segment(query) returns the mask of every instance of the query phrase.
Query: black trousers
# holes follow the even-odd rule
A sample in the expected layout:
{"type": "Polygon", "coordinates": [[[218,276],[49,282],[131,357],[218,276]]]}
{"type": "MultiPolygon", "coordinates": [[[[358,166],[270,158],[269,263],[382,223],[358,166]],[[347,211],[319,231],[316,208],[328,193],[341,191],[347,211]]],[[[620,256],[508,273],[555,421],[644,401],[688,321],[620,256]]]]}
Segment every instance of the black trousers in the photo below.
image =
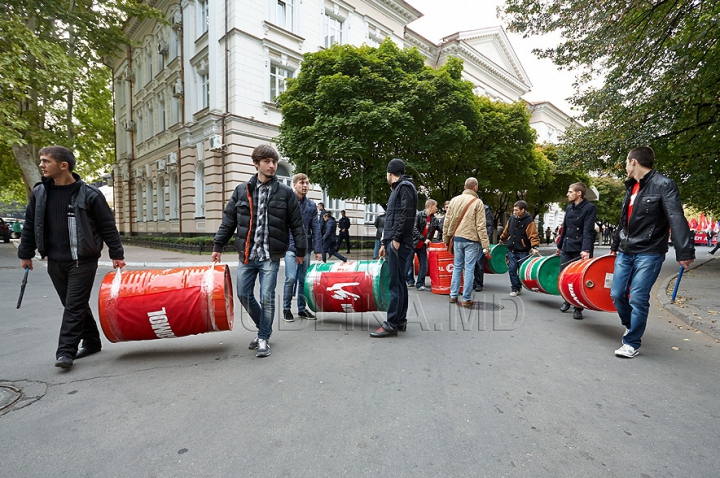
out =
{"type": "Polygon", "coordinates": [[[94,261],[79,264],[74,261],[62,262],[48,260],[48,272],[64,308],[56,358],[63,355],[75,358],[81,339],[83,342],[83,346],[89,348],[101,348],[101,343],[98,328],[89,305],[90,298],[98,264],[94,261]]]}
{"type": "Polygon", "coordinates": [[[339,232],[337,249],[339,250],[342,246],[344,240],[346,244],[346,251],[350,252],[350,246],[349,231],[341,232],[343,231],[339,232]]]}

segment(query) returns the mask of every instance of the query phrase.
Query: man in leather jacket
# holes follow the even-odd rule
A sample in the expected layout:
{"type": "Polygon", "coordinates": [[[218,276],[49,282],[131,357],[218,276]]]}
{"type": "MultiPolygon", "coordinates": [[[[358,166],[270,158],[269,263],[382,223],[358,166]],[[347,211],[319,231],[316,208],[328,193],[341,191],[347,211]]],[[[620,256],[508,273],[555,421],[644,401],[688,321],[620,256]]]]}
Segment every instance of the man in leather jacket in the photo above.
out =
{"type": "Polygon", "coordinates": [[[236,231],[236,248],[239,254],[237,277],[237,294],[243,307],[249,314],[258,329],[258,335],[249,343],[249,349],[257,350],[256,357],[270,356],[269,339],[271,335],[275,309],[275,290],[280,260],[285,257],[290,242],[289,235],[293,235],[296,265],[303,264],[306,258],[307,242],[301,211],[295,192],[289,187],[279,181],[275,175],[279,158],[277,151],[271,145],[261,144],[254,149],[251,156],[257,171],[248,181],[236,187],[223,213],[222,222],[214,238],[214,251],[211,257],[212,262],[219,262],[224,247],[236,231]],[[261,286],[260,303],[254,296],[255,279],[259,276],[261,286]]]}
{"type": "Polygon", "coordinates": [[[626,170],[629,178],[625,183],[626,189],[619,226],[615,233],[611,247],[611,254],[616,256],[611,294],[622,324],[626,329],[622,339],[622,347],[614,351],[617,356],[631,358],[637,355],[646,326],[649,309],[650,291],[658,276],[668,250],[668,236],[671,228],[677,263],[686,268],[695,260],[694,242],[684,215],[677,185],[674,181],[652,169],[655,158],[654,151],[649,147],[640,147],[632,149],[626,158],[626,170]]]}
{"type": "Polygon", "coordinates": [[[47,257],[48,273],[64,307],[56,358],[55,367],[70,368],[75,360],[100,351],[101,343],[98,329],[89,305],[90,298],[103,243],[107,244],[114,268],[121,268],[125,266],[123,249],[113,215],[103,195],[97,188],[87,185],[73,170],[77,161],[71,150],[61,146],[49,146],[39,150],[40,166],[43,177],[42,182],[35,185],[28,205],[18,253],[23,268],[33,269],[32,261],[36,248],[42,258],[47,257]],[[82,339],[83,347],[77,351],[82,339]]]}

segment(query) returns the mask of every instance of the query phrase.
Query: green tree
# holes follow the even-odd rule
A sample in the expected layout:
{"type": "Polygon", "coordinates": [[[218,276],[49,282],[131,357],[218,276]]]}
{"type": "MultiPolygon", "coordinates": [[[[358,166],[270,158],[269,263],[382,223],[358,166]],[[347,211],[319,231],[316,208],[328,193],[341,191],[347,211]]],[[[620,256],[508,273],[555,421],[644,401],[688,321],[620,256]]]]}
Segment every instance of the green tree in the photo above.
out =
{"type": "Polygon", "coordinates": [[[622,203],[626,189],[623,181],[610,177],[594,178],[593,184],[597,189],[600,197],[596,203],[597,211],[596,223],[601,227],[606,227],[614,230],[619,223],[620,219],[622,203]]]}
{"type": "Polygon", "coordinates": [[[420,187],[420,197],[431,197],[441,202],[461,192],[466,178],[475,175],[484,189],[495,189],[500,184],[517,184],[517,171],[525,167],[532,152],[535,133],[529,126],[529,114],[522,104],[507,105],[474,96],[472,83],[462,80],[462,61],[452,58],[441,68],[436,70],[425,65],[423,56],[415,49],[401,50],[389,39],[377,48],[334,45],[331,49],[305,55],[298,78],[289,81],[287,91],[277,99],[283,115],[278,144],[281,150],[300,171],[306,172],[313,181],[326,188],[332,197],[348,199],[359,198],[368,203],[385,204],[390,193],[385,177],[385,168],[389,159],[399,157],[406,161],[406,169],[420,187]]]}
{"type": "Polygon", "coordinates": [[[580,119],[584,126],[568,131],[564,153],[571,162],[590,170],[599,169],[621,175],[623,162],[629,150],[638,145],[650,145],[656,150],[658,169],[678,181],[683,198],[702,210],[720,212],[720,167],[718,161],[720,144],[720,2],[689,0],[640,2],[597,2],[593,0],[507,0],[504,10],[510,30],[527,36],[559,31],[564,37],[557,47],[535,52],[540,56],[552,59],[559,67],[577,70],[577,91],[571,101],[583,112],[580,119]]]}
{"type": "Polygon", "coordinates": [[[110,90],[110,74],[102,64],[102,60],[118,53],[120,48],[131,43],[122,30],[125,20],[131,16],[143,18],[149,16],[161,18],[161,12],[137,0],[113,0],[100,2],[96,0],[7,0],[0,5],[0,119],[0,168],[4,174],[0,179],[0,186],[18,199],[21,177],[27,197],[33,184],[40,180],[37,151],[47,144],[64,145],[74,150],[79,158],[79,171],[88,174],[113,161],[112,107],[110,90]],[[10,164],[12,156],[17,167],[10,164]]]}

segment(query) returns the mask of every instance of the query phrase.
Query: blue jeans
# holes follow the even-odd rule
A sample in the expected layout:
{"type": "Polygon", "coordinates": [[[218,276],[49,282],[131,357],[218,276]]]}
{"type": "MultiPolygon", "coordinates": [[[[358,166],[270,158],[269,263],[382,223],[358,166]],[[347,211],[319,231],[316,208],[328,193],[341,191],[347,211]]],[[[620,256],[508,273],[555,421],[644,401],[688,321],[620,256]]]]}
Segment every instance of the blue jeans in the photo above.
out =
{"type": "Polygon", "coordinates": [[[302,312],[306,310],[306,299],[304,293],[304,285],[305,277],[311,261],[311,251],[307,252],[304,262],[298,265],[296,262],[296,253],[291,251],[287,251],[285,257],[285,276],[283,300],[283,310],[290,310],[292,299],[297,291],[298,296],[297,301],[298,312],[302,312]]]}
{"type": "Polygon", "coordinates": [[[418,288],[425,285],[425,279],[427,272],[428,265],[427,254],[427,249],[425,245],[420,249],[415,249],[408,259],[406,266],[406,279],[408,284],[415,283],[415,287],[418,288]],[[414,256],[418,255],[419,267],[417,281],[414,278],[414,256]]]}
{"type": "Polygon", "coordinates": [[[375,239],[375,242],[373,252],[373,260],[375,260],[377,259],[379,254],[379,250],[382,244],[381,243],[380,239],[375,239]]]}
{"type": "Polygon", "coordinates": [[[477,242],[470,241],[460,237],[455,237],[454,242],[454,267],[451,282],[450,298],[454,298],[458,297],[460,286],[460,275],[464,272],[463,279],[464,283],[462,301],[468,301],[472,299],[474,275],[474,271],[481,245],[477,242]]]}
{"type": "Polygon", "coordinates": [[[395,249],[391,240],[387,246],[387,257],[389,273],[389,279],[390,301],[387,312],[387,317],[382,327],[389,331],[395,330],[400,326],[407,324],[408,297],[407,287],[405,281],[405,267],[412,251],[408,246],[401,244],[399,250],[395,249]]]}
{"type": "Polygon", "coordinates": [[[268,260],[263,261],[251,260],[246,264],[239,260],[237,275],[237,294],[242,305],[249,314],[258,329],[258,339],[269,339],[272,333],[272,327],[275,311],[275,290],[279,265],[279,261],[275,262],[268,260]],[[259,278],[260,292],[260,304],[254,297],[255,278],[259,278]]]}
{"type": "Polygon", "coordinates": [[[507,255],[508,261],[509,274],[511,285],[511,290],[516,292],[522,290],[522,284],[519,278],[518,273],[519,267],[521,263],[529,254],[527,251],[523,252],[514,252],[508,251],[507,255]]]}
{"type": "Polygon", "coordinates": [[[611,290],[611,295],[622,324],[630,330],[623,338],[623,343],[638,349],[641,344],[641,339],[646,327],[649,310],[650,292],[659,274],[666,254],[627,254],[618,252],[615,262],[613,280],[611,290]]]}

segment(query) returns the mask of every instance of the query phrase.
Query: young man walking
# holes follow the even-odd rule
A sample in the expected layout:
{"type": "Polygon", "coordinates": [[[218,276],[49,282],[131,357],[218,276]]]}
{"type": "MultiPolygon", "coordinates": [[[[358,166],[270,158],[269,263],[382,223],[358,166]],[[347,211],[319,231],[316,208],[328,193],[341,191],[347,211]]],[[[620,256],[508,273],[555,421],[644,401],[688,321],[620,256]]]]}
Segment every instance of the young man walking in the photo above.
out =
{"type": "Polygon", "coordinates": [[[614,235],[610,253],[616,256],[611,295],[622,324],[626,329],[622,339],[622,346],[614,352],[616,356],[630,358],[637,356],[646,326],[649,309],[650,291],[658,276],[668,250],[668,236],[671,228],[677,263],[686,268],[695,260],[694,238],[691,233],[684,215],[677,185],[673,180],[657,172],[653,167],[655,158],[654,151],[649,147],[638,147],[630,151],[626,160],[626,170],[628,177],[619,226],[614,235]]]}
{"type": "Polygon", "coordinates": [[[388,308],[386,320],[376,331],[370,333],[370,337],[383,337],[396,336],[399,330],[404,331],[407,325],[408,293],[405,281],[405,265],[410,256],[415,245],[413,241],[413,232],[417,201],[417,191],[411,178],[405,174],[405,164],[401,159],[395,158],[388,163],[387,170],[387,180],[392,190],[388,201],[381,248],[379,252],[380,257],[387,256],[389,275],[390,303],[388,308]]]}
{"type": "Polygon", "coordinates": [[[322,242],[321,229],[317,217],[317,207],[314,201],[307,197],[310,185],[307,175],[299,173],[293,176],[293,188],[299,204],[308,245],[304,261],[298,265],[296,261],[297,252],[293,236],[289,237],[290,241],[288,250],[285,255],[285,278],[283,298],[283,316],[285,321],[290,322],[295,321],[291,309],[291,301],[297,290],[297,300],[298,316],[312,320],[317,318],[307,307],[307,303],[304,293],[304,284],[306,274],[311,262],[311,244],[315,252],[315,257],[317,261],[321,260],[322,242]]]}
{"type": "Polygon", "coordinates": [[[540,241],[536,226],[531,215],[527,211],[527,203],[521,200],[515,203],[513,209],[513,214],[508,221],[499,239],[499,243],[507,242],[508,252],[507,254],[508,260],[509,275],[511,283],[511,289],[510,296],[516,296],[520,294],[522,289],[522,285],[518,275],[518,270],[521,262],[527,258],[530,253],[537,254],[540,241]]]}
{"type": "Polygon", "coordinates": [[[302,216],[296,195],[291,188],[280,182],[275,175],[280,156],[271,145],[260,145],[254,149],[251,156],[257,172],[250,180],[237,186],[223,213],[222,222],[214,238],[214,251],[211,258],[212,262],[219,262],[224,247],[237,230],[236,247],[239,254],[237,277],[237,293],[242,306],[249,314],[258,329],[257,335],[249,344],[249,349],[257,349],[256,357],[270,356],[269,344],[275,311],[275,290],[280,259],[284,257],[289,247],[289,237],[292,233],[296,252],[296,264],[300,265],[305,261],[307,245],[302,216]],[[254,296],[255,279],[259,277],[261,287],[259,303],[254,296]]]}
{"type": "Polygon", "coordinates": [[[61,146],[48,146],[39,151],[42,182],[35,185],[28,205],[18,253],[23,268],[33,269],[33,260],[36,248],[41,256],[48,259],[48,272],[64,308],[55,365],[62,368],[70,368],[76,360],[98,352],[102,349],[100,337],[89,303],[103,243],[107,244],[114,268],[121,268],[125,266],[123,249],[113,215],[102,193],[96,188],[86,184],[73,171],[77,161],[71,150],[61,146]],[[82,339],[82,349],[77,350],[82,339]]]}
{"type": "MultiPolygon", "coordinates": [[[[570,185],[566,196],[570,204],[566,209],[562,227],[562,232],[559,239],[556,254],[560,255],[561,271],[577,259],[587,259],[593,257],[594,245],[596,237],[595,224],[597,212],[596,206],[585,199],[586,187],[584,183],[578,182],[570,185]]],[[[573,318],[577,320],[583,319],[582,307],[574,307],[573,318]]],[[[563,312],[569,311],[570,303],[564,302],[559,309],[563,312]]]]}

